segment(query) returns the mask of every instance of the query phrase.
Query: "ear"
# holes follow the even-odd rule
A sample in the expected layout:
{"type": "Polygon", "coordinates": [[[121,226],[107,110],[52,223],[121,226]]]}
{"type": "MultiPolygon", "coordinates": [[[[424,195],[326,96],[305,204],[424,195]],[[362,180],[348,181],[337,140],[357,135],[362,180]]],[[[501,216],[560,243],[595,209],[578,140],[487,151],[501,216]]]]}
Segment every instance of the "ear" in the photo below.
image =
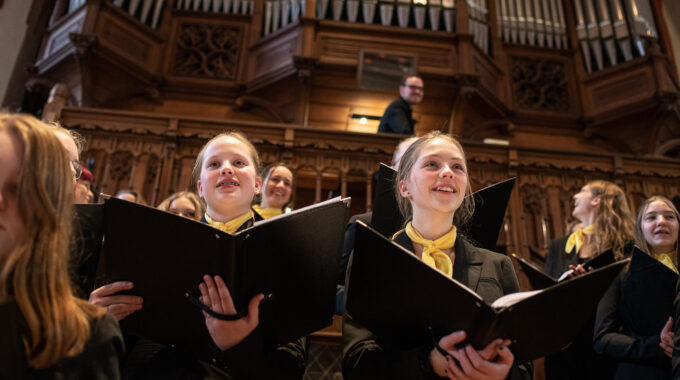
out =
{"type": "Polygon", "coordinates": [[[403,198],[411,200],[412,198],[412,196],[409,190],[408,189],[406,182],[402,180],[402,181],[399,182],[399,191],[400,193],[403,198]]]}
{"type": "Polygon", "coordinates": [[[262,183],[262,178],[258,176],[255,180],[255,195],[260,194],[262,183]]]}
{"type": "Polygon", "coordinates": [[[196,184],[197,186],[197,192],[200,197],[205,198],[204,194],[203,193],[202,184],[200,180],[198,180],[196,184]]]}
{"type": "Polygon", "coordinates": [[[590,202],[592,207],[598,207],[600,203],[601,199],[601,197],[599,196],[592,198],[591,202],[590,202]]]}

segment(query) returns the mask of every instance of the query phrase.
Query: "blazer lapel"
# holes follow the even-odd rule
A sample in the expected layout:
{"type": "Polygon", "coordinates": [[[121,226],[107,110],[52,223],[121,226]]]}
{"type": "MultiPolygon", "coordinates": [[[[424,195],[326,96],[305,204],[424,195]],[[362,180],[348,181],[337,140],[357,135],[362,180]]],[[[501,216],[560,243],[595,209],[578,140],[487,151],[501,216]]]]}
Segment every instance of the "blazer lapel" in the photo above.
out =
{"type": "Polygon", "coordinates": [[[455,255],[455,260],[453,270],[453,278],[467,286],[472,290],[476,292],[481,272],[483,260],[480,256],[477,248],[474,247],[465,241],[463,237],[459,235],[454,245],[455,255]]]}

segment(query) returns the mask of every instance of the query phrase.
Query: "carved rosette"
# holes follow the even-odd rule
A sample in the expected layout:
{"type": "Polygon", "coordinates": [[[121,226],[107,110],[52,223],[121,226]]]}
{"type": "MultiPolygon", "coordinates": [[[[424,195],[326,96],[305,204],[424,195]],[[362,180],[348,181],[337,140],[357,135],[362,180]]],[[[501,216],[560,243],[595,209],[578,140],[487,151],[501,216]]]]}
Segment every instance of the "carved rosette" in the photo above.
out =
{"type": "Polygon", "coordinates": [[[564,112],[570,110],[568,86],[564,62],[516,56],[511,58],[511,68],[512,90],[515,103],[518,107],[537,110],[564,112]]]}
{"type": "Polygon", "coordinates": [[[179,76],[183,76],[227,80],[234,80],[237,72],[241,34],[241,30],[237,27],[219,25],[186,23],[181,26],[177,40],[177,47],[173,61],[172,73],[179,76]]]}

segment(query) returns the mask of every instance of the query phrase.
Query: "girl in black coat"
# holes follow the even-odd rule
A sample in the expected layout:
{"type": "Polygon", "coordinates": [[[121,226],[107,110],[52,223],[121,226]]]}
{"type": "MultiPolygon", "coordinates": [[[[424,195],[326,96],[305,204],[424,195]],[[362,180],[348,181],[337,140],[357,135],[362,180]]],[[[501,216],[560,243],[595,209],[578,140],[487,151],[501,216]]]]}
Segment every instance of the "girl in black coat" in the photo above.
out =
{"type": "MultiPolygon", "coordinates": [[[[410,220],[405,229],[394,235],[394,240],[411,251],[429,265],[458,280],[480,294],[486,302],[491,302],[506,294],[518,291],[518,283],[510,260],[505,256],[474,247],[457,234],[453,223],[454,215],[463,220],[470,215],[474,204],[462,201],[471,193],[468,180],[466,161],[462,147],[453,137],[436,132],[432,132],[416,140],[405,152],[398,168],[397,187],[397,198],[406,220],[410,220]]],[[[487,346],[477,349],[469,345],[459,350],[455,345],[465,340],[465,331],[456,331],[440,339],[438,345],[456,359],[459,364],[441,354],[433,345],[405,351],[390,347],[354,321],[346,314],[343,329],[344,350],[343,361],[343,375],[345,379],[420,379],[433,378],[466,379],[515,379],[531,377],[530,369],[515,364],[510,342],[499,337],[487,346]]]]}
{"type": "MultiPolygon", "coordinates": [[[[598,307],[595,329],[594,346],[596,351],[618,360],[616,379],[671,379],[671,359],[673,347],[673,332],[672,303],[675,293],[675,276],[663,276],[659,269],[666,270],[660,266],[649,266],[635,265],[636,257],[631,264],[618,278],[602,299],[598,307]]],[[[669,269],[677,273],[678,234],[680,215],[672,203],[666,197],[654,196],[642,203],[637,216],[635,237],[637,246],[647,254],[658,260],[669,269]]]]}

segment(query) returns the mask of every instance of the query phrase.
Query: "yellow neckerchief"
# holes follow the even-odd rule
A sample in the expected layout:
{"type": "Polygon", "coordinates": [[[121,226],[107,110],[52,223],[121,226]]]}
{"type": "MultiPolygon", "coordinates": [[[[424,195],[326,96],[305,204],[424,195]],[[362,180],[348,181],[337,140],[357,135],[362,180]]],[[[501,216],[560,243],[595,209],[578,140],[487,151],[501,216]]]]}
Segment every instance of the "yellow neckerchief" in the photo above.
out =
{"type": "Polygon", "coordinates": [[[232,234],[236,232],[244,223],[253,218],[254,218],[254,214],[252,210],[249,210],[248,212],[238,217],[227,222],[220,222],[214,221],[206,212],[204,215],[207,223],[213,227],[228,233],[232,234]]]}
{"type": "Polygon", "coordinates": [[[273,208],[269,208],[263,209],[258,205],[253,205],[252,208],[264,219],[268,219],[282,214],[282,210],[281,209],[273,208]]]}
{"type": "Polygon", "coordinates": [[[423,237],[413,227],[410,221],[405,228],[406,235],[414,242],[423,246],[422,259],[425,263],[439,270],[451,278],[452,272],[452,262],[449,256],[443,252],[443,249],[449,249],[454,246],[456,238],[456,227],[453,225],[450,231],[436,240],[430,240],[423,237]]]}
{"type": "Polygon", "coordinates": [[[660,262],[675,272],[676,274],[679,273],[677,268],[675,264],[676,252],[675,250],[674,250],[667,253],[655,255],[652,256],[655,258],[660,262]]]}
{"type": "Polygon", "coordinates": [[[594,232],[594,223],[586,227],[578,229],[571,234],[567,240],[566,244],[565,251],[568,254],[572,252],[575,248],[575,253],[579,252],[584,243],[584,235],[592,235],[594,232]]]}

